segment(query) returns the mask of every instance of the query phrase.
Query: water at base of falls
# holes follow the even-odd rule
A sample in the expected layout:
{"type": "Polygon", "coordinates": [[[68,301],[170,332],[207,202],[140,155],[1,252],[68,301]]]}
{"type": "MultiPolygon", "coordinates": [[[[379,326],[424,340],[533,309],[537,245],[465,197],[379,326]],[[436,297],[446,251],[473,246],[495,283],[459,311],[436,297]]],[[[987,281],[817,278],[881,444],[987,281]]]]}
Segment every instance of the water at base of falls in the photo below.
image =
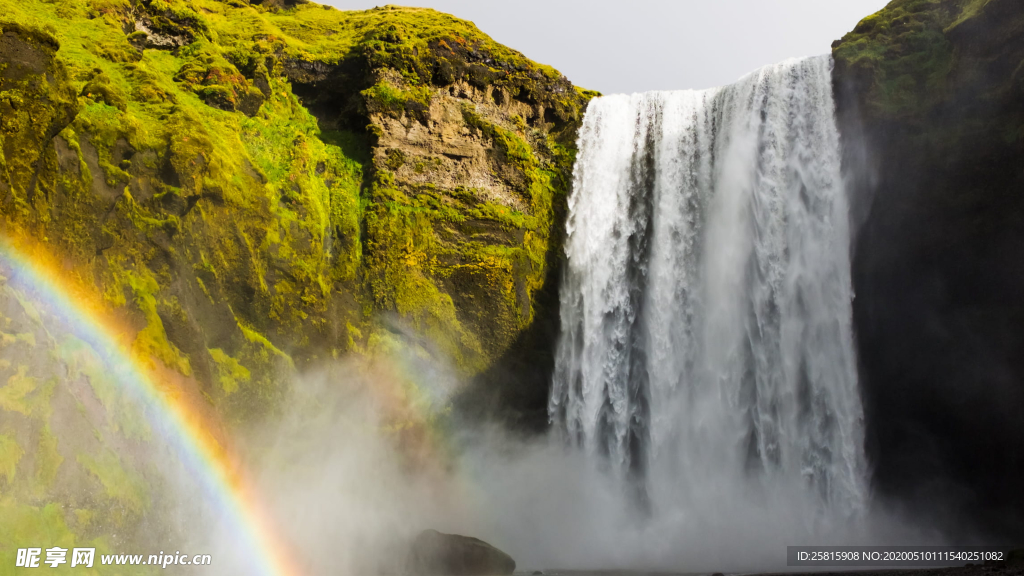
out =
{"type": "Polygon", "coordinates": [[[852,329],[849,225],[847,199],[840,174],[840,152],[831,87],[831,59],[818,56],[769,66],[727,87],[703,91],[658,92],[597,98],[590,104],[580,133],[566,244],[567,264],[561,292],[561,332],[549,406],[553,425],[633,494],[646,515],[673,515],[700,520],[752,502],[798,502],[809,518],[857,516],[866,504],[863,428],[852,329]]]}

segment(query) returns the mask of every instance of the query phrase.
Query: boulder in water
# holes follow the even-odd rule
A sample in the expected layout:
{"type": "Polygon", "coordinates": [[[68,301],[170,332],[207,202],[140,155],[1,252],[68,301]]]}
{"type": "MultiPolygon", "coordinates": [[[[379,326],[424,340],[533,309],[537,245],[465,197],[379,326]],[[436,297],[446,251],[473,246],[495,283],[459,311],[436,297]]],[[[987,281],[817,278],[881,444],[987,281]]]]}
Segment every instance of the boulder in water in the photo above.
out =
{"type": "Polygon", "coordinates": [[[481,540],[472,537],[443,533],[429,529],[420,533],[413,542],[409,558],[409,568],[412,573],[423,576],[503,576],[512,574],[517,564],[508,554],[481,540]]]}

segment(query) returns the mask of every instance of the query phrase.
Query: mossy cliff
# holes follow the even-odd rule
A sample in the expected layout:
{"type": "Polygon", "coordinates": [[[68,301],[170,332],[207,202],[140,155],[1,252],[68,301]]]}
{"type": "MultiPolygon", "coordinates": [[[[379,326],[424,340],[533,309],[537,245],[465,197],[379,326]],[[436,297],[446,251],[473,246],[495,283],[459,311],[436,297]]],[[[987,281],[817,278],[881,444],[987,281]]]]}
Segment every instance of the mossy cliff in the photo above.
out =
{"type": "MultiPolygon", "coordinates": [[[[109,315],[130,328],[134,351],[170,373],[228,423],[244,425],[274,412],[290,374],[346,354],[374,354],[398,330],[414,332],[472,385],[471,404],[499,398],[515,419],[541,419],[557,315],[554,279],[578,125],[592,93],[577,89],[556,71],[492,41],[472,24],[432,10],[390,7],[350,13],[310,3],[279,0],[0,0],[0,233],[43,246],[69,277],[96,288],[109,315]]],[[[118,522],[131,526],[153,504],[129,457],[146,436],[114,417],[118,398],[95,391],[101,369],[70,369],[63,340],[30,319],[31,295],[3,288],[4,337],[0,370],[0,398],[32,398],[38,409],[0,402],[0,504],[25,517],[14,529],[21,538],[50,510],[59,530],[78,530],[69,509],[88,521],[90,510],[116,505],[124,512],[118,522]],[[77,495],[58,493],[32,479],[38,476],[94,479],[77,495]],[[54,422],[75,422],[73,414],[108,415],[103,432],[54,422]],[[34,353],[56,363],[35,375],[34,353]],[[97,440],[85,448],[74,442],[87,436],[97,440]]],[[[105,534],[118,527],[105,521],[75,534],[105,534]]]]}
{"type": "Polygon", "coordinates": [[[834,44],[836,95],[859,223],[854,262],[855,310],[868,429],[868,445],[878,491],[908,504],[944,526],[967,533],[980,527],[1002,536],[1024,537],[1024,460],[1019,452],[1024,440],[1024,260],[1024,5],[1018,0],[898,0],[860,22],[853,31],[834,44]]]}
{"type": "Polygon", "coordinates": [[[576,129],[590,94],[576,89],[560,74],[490,40],[470,23],[431,10],[390,7],[348,13],[313,4],[203,0],[185,1],[76,0],[64,2],[2,0],[2,144],[0,187],[5,226],[48,243],[100,286],[110,305],[134,317],[142,345],[168,365],[202,383],[213,402],[240,417],[273,406],[275,371],[371,347],[383,313],[430,338],[465,376],[476,376],[495,364],[533,323],[559,241],[555,226],[568,189],[576,129]]]}

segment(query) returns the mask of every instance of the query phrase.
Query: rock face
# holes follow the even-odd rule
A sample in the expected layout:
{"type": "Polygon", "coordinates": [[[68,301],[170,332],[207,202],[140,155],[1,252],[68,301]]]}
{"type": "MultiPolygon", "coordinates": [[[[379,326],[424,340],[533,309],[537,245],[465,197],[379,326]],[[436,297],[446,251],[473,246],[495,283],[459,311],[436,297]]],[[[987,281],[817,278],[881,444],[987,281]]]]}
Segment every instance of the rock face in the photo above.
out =
{"type": "Polygon", "coordinates": [[[325,66],[300,58],[286,62],[287,73],[323,126],[346,126],[369,121],[372,173],[365,216],[365,288],[375,309],[398,311],[448,352],[467,372],[478,376],[474,402],[491,400],[542,425],[555,331],[550,319],[557,318],[554,272],[558,268],[565,205],[575,153],[575,135],[587,100],[594,94],[577,90],[564,77],[484,38],[451,34],[457,20],[428,11],[390,7],[381,12],[395,19],[370,30],[360,60],[325,66]],[[406,19],[423,14],[435,19],[413,28],[406,19]],[[367,83],[353,105],[352,81],[367,83]],[[493,374],[519,374],[517,380],[498,382],[493,374]],[[527,362],[538,368],[516,370],[527,362]]]}
{"type": "Polygon", "coordinates": [[[512,574],[516,566],[515,561],[507,554],[485,542],[473,537],[441,533],[434,530],[425,530],[416,537],[410,553],[408,569],[411,573],[424,576],[498,576],[512,574]]]}
{"type": "Polygon", "coordinates": [[[54,58],[60,46],[51,35],[14,24],[6,24],[0,30],[0,52],[4,58],[0,74],[0,134],[3,134],[0,173],[6,178],[0,178],[0,191],[9,197],[18,188],[24,189],[29,187],[35,174],[46,165],[45,151],[54,137],[72,121],[78,112],[77,96],[70,84],[66,71],[54,58]]]}
{"type": "Polygon", "coordinates": [[[1015,0],[898,0],[861,22],[834,47],[836,92],[848,174],[857,178],[853,197],[861,216],[854,257],[855,315],[867,421],[868,447],[879,495],[892,497],[955,532],[982,529],[1017,541],[1024,535],[1024,463],[1020,449],[1024,444],[1024,233],[1024,5],[1015,0]]]}

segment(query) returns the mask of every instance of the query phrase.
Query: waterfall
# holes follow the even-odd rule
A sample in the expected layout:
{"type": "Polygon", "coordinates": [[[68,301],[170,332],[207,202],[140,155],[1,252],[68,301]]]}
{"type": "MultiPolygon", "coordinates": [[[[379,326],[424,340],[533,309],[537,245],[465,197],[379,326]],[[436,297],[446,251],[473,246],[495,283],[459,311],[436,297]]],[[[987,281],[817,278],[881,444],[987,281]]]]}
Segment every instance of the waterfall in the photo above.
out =
{"type": "Polygon", "coordinates": [[[785,62],[759,70],[731,86],[703,91],[658,92],[600,97],[591,102],[581,130],[567,225],[566,269],[561,290],[561,331],[548,410],[554,427],[633,490],[649,513],[667,509],[693,510],[699,503],[797,493],[818,511],[855,516],[866,504],[862,413],[852,332],[849,206],[840,174],[840,152],[831,87],[831,59],[826,56],[785,62]]]}

